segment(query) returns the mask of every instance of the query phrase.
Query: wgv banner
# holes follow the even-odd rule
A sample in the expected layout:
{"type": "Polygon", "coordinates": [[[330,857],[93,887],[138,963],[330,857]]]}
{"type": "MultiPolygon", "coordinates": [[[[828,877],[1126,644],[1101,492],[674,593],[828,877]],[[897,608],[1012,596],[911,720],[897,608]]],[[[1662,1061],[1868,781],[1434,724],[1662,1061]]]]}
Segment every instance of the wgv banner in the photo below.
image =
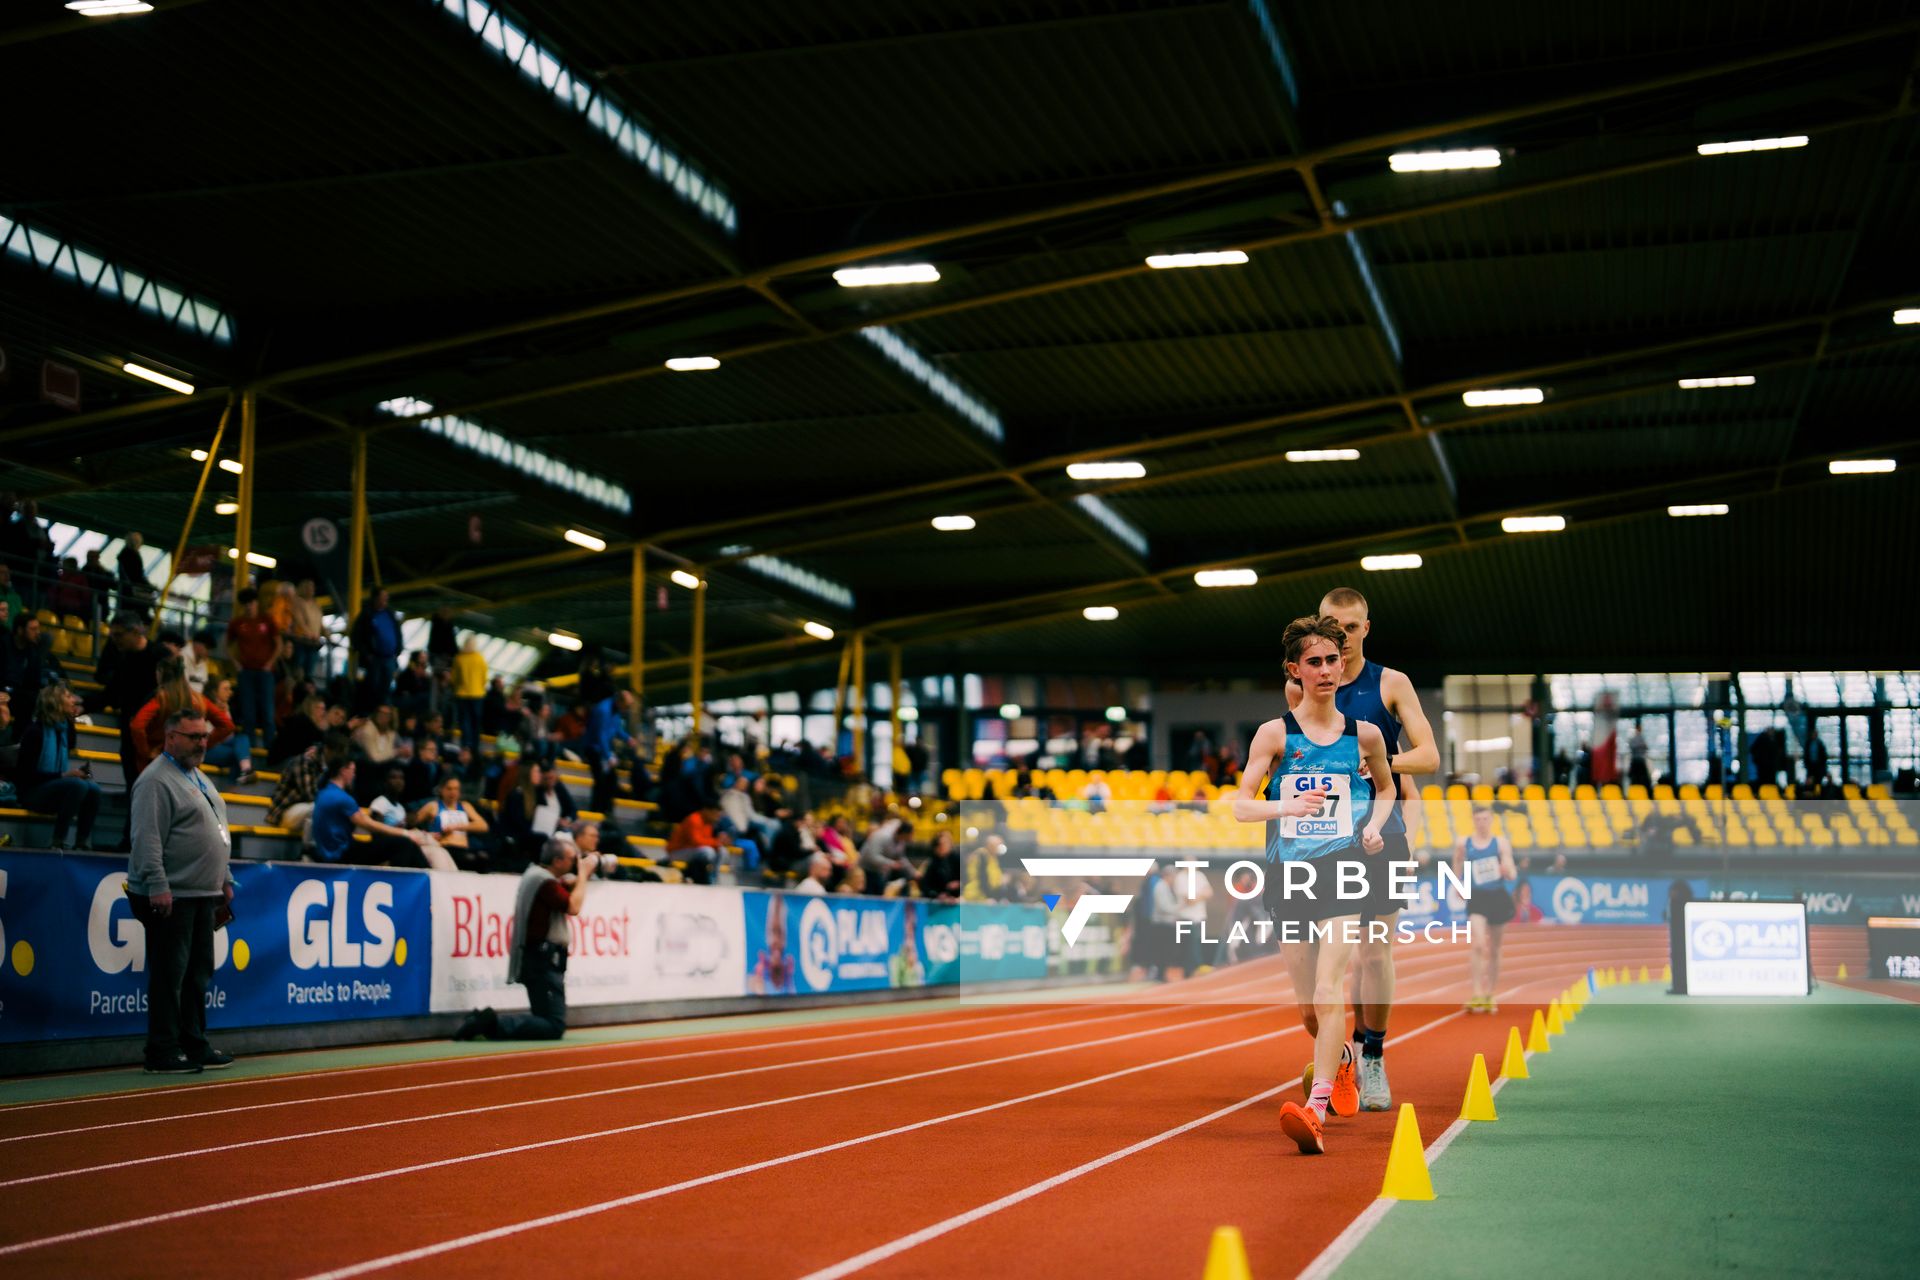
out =
{"type": "Polygon", "coordinates": [[[919,945],[928,985],[1045,978],[1048,957],[1047,914],[1036,907],[992,904],[928,905],[920,918],[919,945]]]}
{"type": "MultiPolygon", "coordinates": [[[[215,934],[215,971],[208,995],[209,1026],[214,1029],[416,1015],[426,1012],[432,954],[428,876],[423,872],[235,862],[235,920],[215,934]]],[[[125,858],[0,852],[0,1042],[139,1035],[146,1029],[147,983],[145,930],[133,919],[125,890],[125,858]]]]}
{"type": "MultiPolygon", "coordinates": [[[[566,980],[568,1002],[577,1005],[641,1003],[646,1001],[726,997],[746,994],[746,944],[740,891],[723,888],[597,880],[590,885],[581,913],[569,920],[572,935],[566,980]]],[[[505,979],[513,935],[518,876],[435,872],[432,881],[432,1011],[449,1012],[480,1008],[527,1009],[526,989],[505,979]]]]}

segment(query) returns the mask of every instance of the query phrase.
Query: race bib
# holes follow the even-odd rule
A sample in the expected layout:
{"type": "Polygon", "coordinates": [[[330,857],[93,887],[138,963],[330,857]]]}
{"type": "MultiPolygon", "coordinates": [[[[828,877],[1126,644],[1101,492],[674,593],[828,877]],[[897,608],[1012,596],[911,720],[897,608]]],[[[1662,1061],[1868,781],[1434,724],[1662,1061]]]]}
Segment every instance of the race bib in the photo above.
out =
{"type": "Polygon", "coordinates": [[[1309,816],[1285,816],[1280,819],[1280,833],[1285,839],[1351,839],[1354,831],[1351,809],[1351,777],[1346,774],[1310,772],[1285,774],[1282,778],[1282,799],[1298,794],[1317,793],[1324,797],[1319,813],[1309,816]]]}

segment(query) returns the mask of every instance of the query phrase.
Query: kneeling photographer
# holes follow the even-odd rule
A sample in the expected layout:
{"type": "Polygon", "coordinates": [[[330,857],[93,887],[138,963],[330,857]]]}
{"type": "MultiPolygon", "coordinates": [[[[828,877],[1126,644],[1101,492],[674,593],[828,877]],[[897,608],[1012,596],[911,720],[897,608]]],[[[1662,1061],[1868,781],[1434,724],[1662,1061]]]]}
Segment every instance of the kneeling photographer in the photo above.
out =
{"type": "Polygon", "coordinates": [[[501,1015],[489,1006],[468,1016],[455,1036],[456,1041],[476,1038],[541,1040],[562,1038],[566,1027],[565,973],[570,943],[569,918],[579,914],[600,859],[593,853],[582,856],[572,839],[563,833],[548,837],[536,861],[523,873],[515,900],[515,945],[509,957],[508,980],[526,985],[530,1007],[529,1013],[501,1015]]]}

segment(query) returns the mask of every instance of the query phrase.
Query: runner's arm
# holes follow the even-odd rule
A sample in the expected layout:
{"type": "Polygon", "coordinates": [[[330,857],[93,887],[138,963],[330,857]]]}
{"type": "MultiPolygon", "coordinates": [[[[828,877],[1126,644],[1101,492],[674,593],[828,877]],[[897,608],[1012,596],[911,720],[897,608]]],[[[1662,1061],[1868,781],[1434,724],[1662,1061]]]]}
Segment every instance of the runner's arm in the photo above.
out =
{"type": "Polygon", "coordinates": [[[1368,821],[1362,833],[1363,847],[1369,852],[1377,852],[1382,843],[1379,831],[1393,811],[1396,790],[1394,776],[1388,764],[1388,754],[1384,736],[1378,727],[1362,721],[1358,726],[1358,741],[1362,757],[1369,765],[1375,793],[1368,821]]]}
{"type": "Polygon", "coordinates": [[[1437,772],[1440,762],[1434,735],[1409,678],[1402,671],[1388,669],[1382,673],[1382,690],[1387,707],[1401,724],[1403,734],[1409,745],[1406,749],[1395,751],[1397,744],[1388,744],[1393,772],[1400,774],[1423,775],[1437,772]]]}
{"type": "Polygon", "coordinates": [[[1260,727],[1250,745],[1249,756],[1232,800],[1233,816],[1237,822],[1264,822],[1292,814],[1296,816],[1317,813],[1324,802],[1319,792],[1300,793],[1277,802],[1264,798],[1261,791],[1276,758],[1284,753],[1286,734],[1284,722],[1270,721],[1260,727]]]}
{"type": "Polygon", "coordinates": [[[1511,882],[1517,879],[1517,867],[1511,843],[1507,836],[1501,835],[1498,839],[1503,879],[1511,882]]]}

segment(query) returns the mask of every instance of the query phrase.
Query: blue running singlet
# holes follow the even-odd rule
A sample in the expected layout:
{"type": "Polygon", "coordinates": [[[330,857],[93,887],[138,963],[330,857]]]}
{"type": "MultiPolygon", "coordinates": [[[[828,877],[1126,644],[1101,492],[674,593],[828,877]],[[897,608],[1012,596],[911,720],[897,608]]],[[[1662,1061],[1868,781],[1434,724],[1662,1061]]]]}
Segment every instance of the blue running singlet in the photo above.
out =
{"type": "Polygon", "coordinates": [[[1374,789],[1361,774],[1356,719],[1346,717],[1339,737],[1326,746],[1314,743],[1306,735],[1291,712],[1283,718],[1287,736],[1282,752],[1272,763],[1265,797],[1276,802],[1296,793],[1319,792],[1327,798],[1319,814],[1270,820],[1266,825],[1266,857],[1268,862],[1314,859],[1357,846],[1359,833],[1371,812],[1374,789]]]}

